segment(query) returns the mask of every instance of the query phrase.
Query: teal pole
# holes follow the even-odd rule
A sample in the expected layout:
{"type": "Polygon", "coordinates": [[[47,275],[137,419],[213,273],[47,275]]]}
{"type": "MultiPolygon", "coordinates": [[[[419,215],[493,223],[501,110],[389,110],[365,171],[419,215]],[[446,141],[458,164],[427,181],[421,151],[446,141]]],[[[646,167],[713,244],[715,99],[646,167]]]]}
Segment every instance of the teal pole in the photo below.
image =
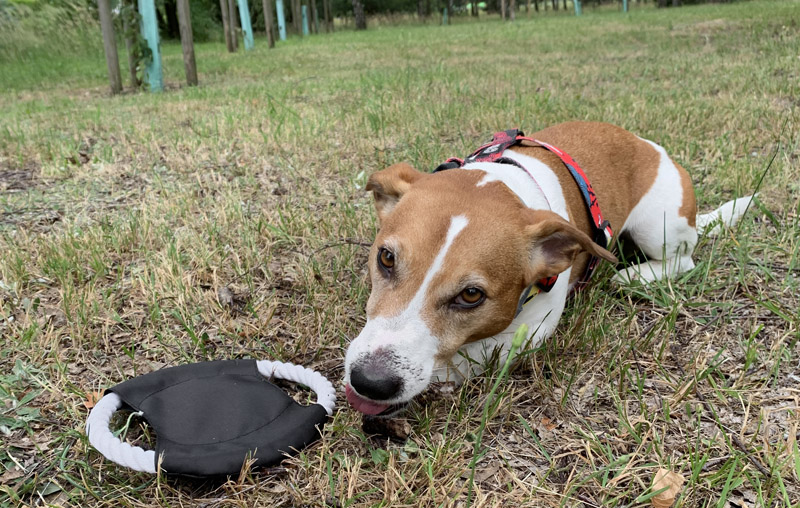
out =
{"type": "Polygon", "coordinates": [[[277,0],[276,3],[277,18],[278,22],[279,37],[281,41],[286,41],[286,29],[283,0],[277,0]]]}
{"type": "Polygon", "coordinates": [[[141,18],[141,33],[147,44],[151,52],[152,57],[145,68],[145,74],[149,87],[152,92],[159,92],[163,90],[163,79],[159,43],[159,37],[154,0],[138,0],[139,11],[141,18]]]}
{"type": "Polygon", "coordinates": [[[442,23],[443,25],[447,25],[448,23],[448,10],[445,6],[445,8],[443,8],[443,19],[442,23]]]}
{"type": "Polygon", "coordinates": [[[623,0],[623,12],[628,12],[628,0],[623,0]]]}
{"type": "Polygon", "coordinates": [[[308,36],[309,34],[309,29],[308,16],[307,12],[308,10],[308,6],[306,5],[302,5],[302,30],[303,36],[308,36]]]}
{"type": "Polygon", "coordinates": [[[243,35],[245,50],[251,50],[254,45],[254,40],[251,22],[247,0],[238,0],[239,11],[240,15],[240,22],[243,33],[243,35]]]}
{"type": "Polygon", "coordinates": [[[581,5],[581,1],[579,0],[573,0],[574,4],[575,12],[576,16],[581,16],[582,12],[581,5]]]}

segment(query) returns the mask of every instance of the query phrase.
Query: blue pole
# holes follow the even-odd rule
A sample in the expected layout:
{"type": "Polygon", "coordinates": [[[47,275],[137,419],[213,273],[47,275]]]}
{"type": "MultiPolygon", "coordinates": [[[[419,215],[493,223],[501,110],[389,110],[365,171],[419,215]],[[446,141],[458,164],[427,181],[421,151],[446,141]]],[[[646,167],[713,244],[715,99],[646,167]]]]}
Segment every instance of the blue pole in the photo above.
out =
{"type": "Polygon", "coordinates": [[[283,0],[277,0],[276,3],[277,18],[278,22],[279,37],[281,41],[286,41],[286,29],[283,0]]]}
{"type": "Polygon", "coordinates": [[[580,0],[573,0],[575,9],[575,12],[576,16],[581,16],[582,13],[581,4],[580,0]]]}
{"type": "Polygon", "coordinates": [[[163,80],[160,51],[159,46],[159,37],[154,0],[138,0],[138,6],[141,19],[141,33],[147,44],[151,52],[152,57],[145,68],[145,76],[152,92],[159,92],[163,90],[163,80]]]}
{"type": "Polygon", "coordinates": [[[628,12],[628,0],[623,0],[623,12],[628,12]]]}
{"type": "Polygon", "coordinates": [[[448,10],[445,6],[445,8],[443,8],[443,19],[442,23],[443,25],[447,25],[448,23],[448,10]]]}
{"type": "Polygon", "coordinates": [[[254,40],[251,22],[247,0],[238,0],[238,4],[240,16],[241,28],[242,27],[245,50],[251,50],[254,45],[254,40]]]}
{"type": "Polygon", "coordinates": [[[309,27],[307,11],[308,11],[308,6],[306,5],[302,5],[302,30],[303,36],[308,36],[309,34],[309,27]]]}

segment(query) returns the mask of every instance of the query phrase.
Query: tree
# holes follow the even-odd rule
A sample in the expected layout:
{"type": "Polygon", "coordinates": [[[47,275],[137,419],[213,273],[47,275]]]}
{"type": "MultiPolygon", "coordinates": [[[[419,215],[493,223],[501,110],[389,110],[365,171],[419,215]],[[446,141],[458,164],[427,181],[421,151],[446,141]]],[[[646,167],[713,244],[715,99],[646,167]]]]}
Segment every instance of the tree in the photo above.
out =
{"type": "Polygon", "coordinates": [[[363,4],[361,0],[352,0],[355,23],[357,30],[365,30],[367,27],[367,22],[363,4]]]}

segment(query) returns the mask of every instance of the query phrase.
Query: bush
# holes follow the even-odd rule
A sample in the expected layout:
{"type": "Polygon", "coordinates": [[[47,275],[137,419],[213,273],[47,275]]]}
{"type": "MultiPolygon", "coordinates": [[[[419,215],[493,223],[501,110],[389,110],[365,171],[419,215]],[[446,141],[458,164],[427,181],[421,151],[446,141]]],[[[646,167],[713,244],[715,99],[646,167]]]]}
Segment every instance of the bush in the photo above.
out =
{"type": "MultiPolygon", "coordinates": [[[[193,37],[196,42],[205,42],[211,40],[219,40],[222,35],[222,30],[220,20],[219,1],[211,0],[190,0],[190,7],[193,33],[193,37]]],[[[259,6],[260,10],[260,2],[256,2],[259,6]]]]}

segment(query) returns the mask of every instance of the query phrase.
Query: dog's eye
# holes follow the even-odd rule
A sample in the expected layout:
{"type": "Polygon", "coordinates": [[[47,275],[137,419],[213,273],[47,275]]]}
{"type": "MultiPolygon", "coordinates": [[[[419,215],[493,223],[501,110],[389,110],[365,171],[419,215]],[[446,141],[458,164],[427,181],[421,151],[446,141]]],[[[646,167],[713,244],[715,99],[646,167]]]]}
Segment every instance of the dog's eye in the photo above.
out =
{"type": "Polygon", "coordinates": [[[391,272],[395,264],[395,258],[394,253],[385,248],[381,248],[378,253],[378,262],[381,267],[388,272],[391,272]]]}
{"type": "Polygon", "coordinates": [[[479,289],[474,287],[468,287],[461,292],[455,299],[455,304],[464,308],[471,308],[480,305],[485,299],[485,293],[479,289]]]}

